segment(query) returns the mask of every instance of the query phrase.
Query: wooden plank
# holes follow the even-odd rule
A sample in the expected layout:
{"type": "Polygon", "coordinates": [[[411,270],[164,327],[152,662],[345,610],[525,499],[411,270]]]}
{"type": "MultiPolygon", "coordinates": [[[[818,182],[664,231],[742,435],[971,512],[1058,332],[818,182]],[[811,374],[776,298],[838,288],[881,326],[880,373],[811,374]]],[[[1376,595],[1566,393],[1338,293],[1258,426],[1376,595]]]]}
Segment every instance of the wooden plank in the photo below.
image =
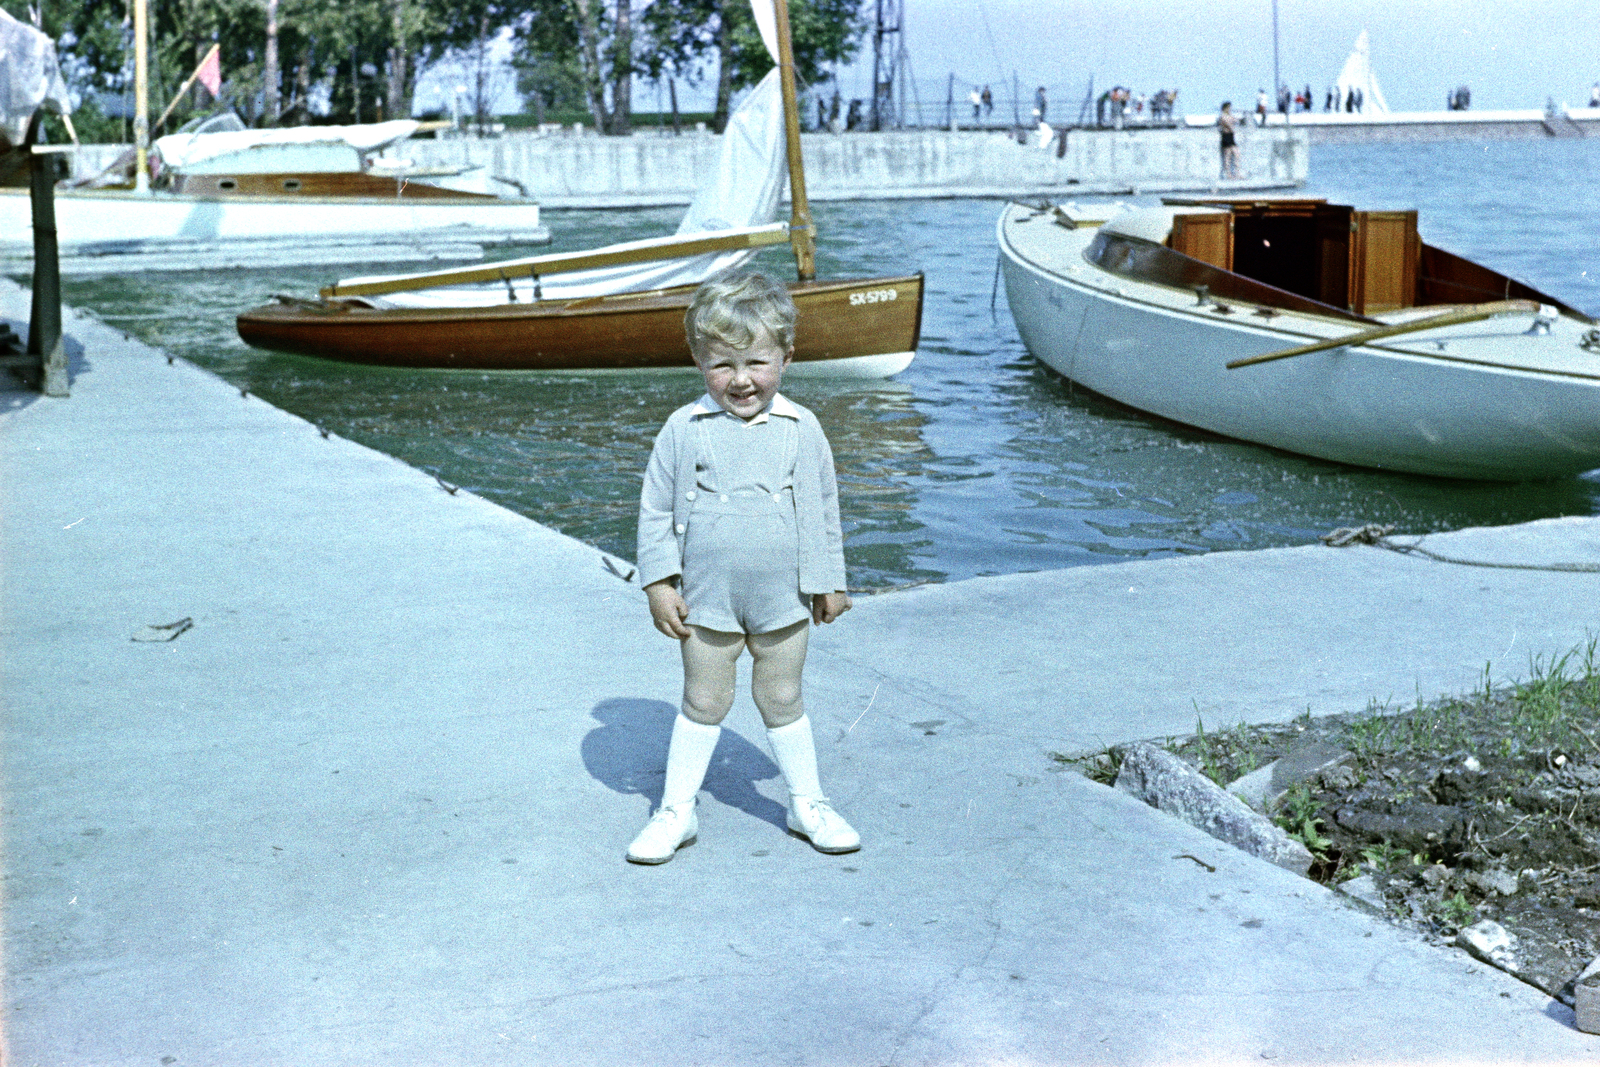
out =
{"type": "Polygon", "coordinates": [[[1416,282],[1420,244],[1417,234],[1417,211],[1357,211],[1353,213],[1352,250],[1350,272],[1351,307],[1364,315],[1407,308],[1415,305],[1417,287],[1416,282]]]}
{"type": "Polygon", "coordinates": [[[1419,256],[1420,268],[1418,304],[1423,305],[1477,303],[1490,300],[1523,298],[1557,307],[1564,314],[1589,322],[1596,321],[1572,306],[1550,295],[1465,258],[1423,243],[1419,256]]]}
{"type": "Polygon", "coordinates": [[[376,295],[457,285],[491,283],[595,268],[688,257],[711,252],[757,248],[789,242],[788,225],[775,222],[769,226],[733,234],[702,234],[650,242],[638,242],[629,247],[615,246],[585,252],[555,253],[475,267],[400,276],[379,281],[351,283],[340,282],[319,291],[323,297],[376,295]]]}
{"type": "Polygon", "coordinates": [[[1350,251],[1352,238],[1351,207],[1340,205],[1324,205],[1316,213],[1318,270],[1318,298],[1323,304],[1349,309],[1350,251]]]}
{"type": "Polygon", "coordinates": [[[1231,213],[1175,215],[1170,245],[1174,250],[1223,270],[1233,270],[1233,222],[1231,213]]]}
{"type": "Polygon", "coordinates": [[[175,194],[218,199],[300,196],[315,197],[358,197],[409,200],[436,200],[479,203],[501,199],[493,194],[460,191],[408,180],[404,177],[352,172],[302,173],[174,174],[169,188],[175,194]]]}

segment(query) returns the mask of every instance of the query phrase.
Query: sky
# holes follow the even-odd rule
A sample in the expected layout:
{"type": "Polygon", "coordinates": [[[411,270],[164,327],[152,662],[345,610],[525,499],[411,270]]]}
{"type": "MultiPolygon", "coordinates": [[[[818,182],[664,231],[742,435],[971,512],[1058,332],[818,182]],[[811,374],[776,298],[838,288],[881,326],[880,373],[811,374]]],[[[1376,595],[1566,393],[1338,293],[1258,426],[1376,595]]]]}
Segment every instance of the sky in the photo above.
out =
{"type": "MultiPolygon", "coordinates": [[[[1003,97],[1015,70],[1028,106],[1036,85],[1047,85],[1054,119],[1074,117],[1092,76],[1097,92],[1118,83],[1148,95],[1161,88],[1179,89],[1180,111],[1211,112],[1225,99],[1247,108],[1273,80],[1273,0],[902,0],[905,43],[918,96],[930,113],[941,114],[950,75],[955,74],[959,102],[972,85],[988,83],[1003,97]]],[[[1320,104],[1363,28],[1368,31],[1374,71],[1392,110],[1443,110],[1448,90],[1469,85],[1473,110],[1543,107],[1548,99],[1583,107],[1600,75],[1600,0],[1277,0],[1279,60],[1283,80],[1297,89],[1310,83],[1320,104]]],[[[870,35],[857,62],[838,74],[845,98],[870,96],[872,60],[870,35]]],[[[465,80],[460,72],[437,69],[418,85],[418,106],[447,106],[449,89],[465,80]]],[[[679,86],[684,110],[710,110],[711,79],[697,89],[679,86]]],[[[509,74],[501,76],[497,111],[519,110],[509,74]]],[[[634,89],[635,110],[654,110],[656,86],[641,83],[634,89]]]]}
{"type": "MultiPolygon", "coordinates": [[[[1079,103],[1093,74],[1097,91],[1117,83],[1148,94],[1159,88],[1177,88],[1187,111],[1213,110],[1225,99],[1253,104],[1256,91],[1273,85],[1273,0],[1131,0],[1123,3],[1081,0],[902,0],[905,41],[920,95],[942,103],[949,74],[959,81],[1008,84],[1015,69],[1029,99],[1034,85],[1048,85],[1052,101],[1079,103]]],[[[1309,83],[1319,99],[1333,81],[1362,29],[1369,31],[1373,68],[1392,110],[1443,110],[1447,91],[1464,83],[1472,89],[1472,109],[1543,107],[1548,98],[1583,107],[1600,72],[1600,0],[1278,0],[1278,40],[1282,80],[1297,88],[1309,83]]],[[[870,38],[863,59],[839,77],[845,96],[868,96],[871,79],[870,38]]]]}

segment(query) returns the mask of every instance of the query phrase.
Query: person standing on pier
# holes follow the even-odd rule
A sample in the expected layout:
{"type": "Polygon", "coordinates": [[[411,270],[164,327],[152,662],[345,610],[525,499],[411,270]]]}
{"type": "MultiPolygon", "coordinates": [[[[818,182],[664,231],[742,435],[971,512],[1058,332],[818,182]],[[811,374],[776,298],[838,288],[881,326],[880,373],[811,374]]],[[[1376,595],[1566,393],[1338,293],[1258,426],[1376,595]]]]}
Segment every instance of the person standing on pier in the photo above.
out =
{"type": "Polygon", "coordinates": [[[1238,166],[1238,151],[1236,135],[1236,119],[1231,109],[1231,102],[1225,101],[1221,106],[1217,124],[1220,132],[1221,177],[1225,179],[1236,179],[1240,177],[1238,166]]]}
{"type": "Polygon", "coordinates": [[[1046,88],[1042,85],[1037,87],[1036,91],[1033,111],[1036,124],[1046,122],[1047,108],[1046,88]]]}
{"type": "Polygon", "coordinates": [[[802,702],[801,685],[810,625],[831,623],[849,608],[833,457],[826,437],[814,415],[777,392],[792,355],[796,309],[785,287],[761,274],[708,282],[697,291],[686,314],[686,334],[707,392],[669,417],[655,443],[644,478],[638,528],[638,566],[655,628],[680,642],[684,674],[683,701],[672,730],[660,807],[626,852],[629,862],[663,864],[697,836],[696,798],[735,695],[736,661],[747,648],[752,658],[752,693],[791,796],[786,826],[825,854],[859,850],[860,836],[828,803],[819,783],[812,727],[802,702]]]}

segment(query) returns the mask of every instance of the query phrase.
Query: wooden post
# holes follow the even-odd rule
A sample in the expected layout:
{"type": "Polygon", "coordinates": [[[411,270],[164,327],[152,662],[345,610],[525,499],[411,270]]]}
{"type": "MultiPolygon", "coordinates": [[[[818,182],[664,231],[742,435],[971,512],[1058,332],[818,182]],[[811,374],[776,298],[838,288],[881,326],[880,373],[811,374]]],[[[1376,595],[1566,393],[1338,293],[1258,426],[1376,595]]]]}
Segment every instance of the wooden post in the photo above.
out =
{"type": "Polygon", "coordinates": [[[140,193],[149,192],[149,168],[148,161],[150,129],[148,95],[148,27],[147,0],[134,0],[135,74],[135,112],[134,127],[135,149],[135,190],[140,193]]]}
{"type": "Polygon", "coordinates": [[[56,177],[56,153],[35,151],[44,113],[36,110],[24,141],[30,155],[30,186],[34,243],[34,264],[27,354],[31,363],[36,359],[40,374],[38,385],[46,396],[64,397],[70,395],[61,325],[60,280],[57,235],[53,196],[56,177]]]}
{"type": "Polygon", "coordinates": [[[792,212],[790,226],[790,238],[796,260],[798,280],[809,281],[815,279],[815,229],[810,213],[807,199],[797,107],[795,73],[786,0],[774,0],[779,53],[780,79],[785,121],[788,167],[790,179],[792,212]]]}

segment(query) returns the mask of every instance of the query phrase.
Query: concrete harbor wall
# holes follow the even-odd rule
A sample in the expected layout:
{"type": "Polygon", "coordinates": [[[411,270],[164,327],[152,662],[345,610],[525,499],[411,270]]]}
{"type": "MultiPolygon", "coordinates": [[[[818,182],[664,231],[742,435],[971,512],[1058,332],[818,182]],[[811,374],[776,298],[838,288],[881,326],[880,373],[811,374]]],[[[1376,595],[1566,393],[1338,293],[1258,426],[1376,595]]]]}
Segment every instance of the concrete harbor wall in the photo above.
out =
{"type": "MultiPolygon", "coordinates": [[[[803,135],[808,193],[816,201],[957,197],[995,197],[1201,190],[1215,186],[1219,170],[1218,137],[1213,129],[1184,128],[1164,130],[1066,130],[1064,144],[1019,143],[1007,132],[933,130],[803,135]]],[[[688,204],[701,178],[715,165],[720,139],[704,132],[672,137],[643,132],[631,137],[514,134],[502,137],[412,140],[387,150],[387,157],[409,159],[418,166],[486,166],[492,176],[510,179],[547,207],[598,208],[688,204]]],[[[1306,181],[1308,137],[1304,130],[1249,130],[1240,140],[1243,181],[1227,183],[1229,188],[1291,187],[1306,181]]],[[[87,145],[73,159],[74,175],[93,175],[116,158],[125,145],[87,145]]]]}
{"type": "MultiPolygon", "coordinates": [[[[987,196],[1018,196],[1211,188],[1219,170],[1217,134],[1209,129],[1067,131],[1065,145],[1020,144],[1006,133],[932,130],[803,135],[808,195],[816,201],[987,196]]],[[[715,164],[719,141],[707,134],[666,137],[647,134],[628,137],[535,136],[407,142],[400,150],[418,165],[486,165],[492,175],[522,182],[529,193],[548,207],[593,207],[688,203],[701,176],[715,164]]],[[[1293,186],[1306,180],[1308,138],[1301,130],[1256,131],[1241,141],[1242,169],[1251,182],[1271,186],[1293,186]]]]}
{"type": "MultiPolygon", "coordinates": [[[[1268,115],[1266,129],[1298,128],[1306,132],[1312,144],[1331,143],[1359,143],[1428,142],[1455,140],[1497,140],[1600,136],[1600,108],[1563,108],[1551,109],[1514,109],[1467,111],[1392,112],[1380,115],[1318,112],[1268,115]]],[[[1214,125],[1215,116],[1193,115],[1186,119],[1194,128],[1214,125]]]]}

